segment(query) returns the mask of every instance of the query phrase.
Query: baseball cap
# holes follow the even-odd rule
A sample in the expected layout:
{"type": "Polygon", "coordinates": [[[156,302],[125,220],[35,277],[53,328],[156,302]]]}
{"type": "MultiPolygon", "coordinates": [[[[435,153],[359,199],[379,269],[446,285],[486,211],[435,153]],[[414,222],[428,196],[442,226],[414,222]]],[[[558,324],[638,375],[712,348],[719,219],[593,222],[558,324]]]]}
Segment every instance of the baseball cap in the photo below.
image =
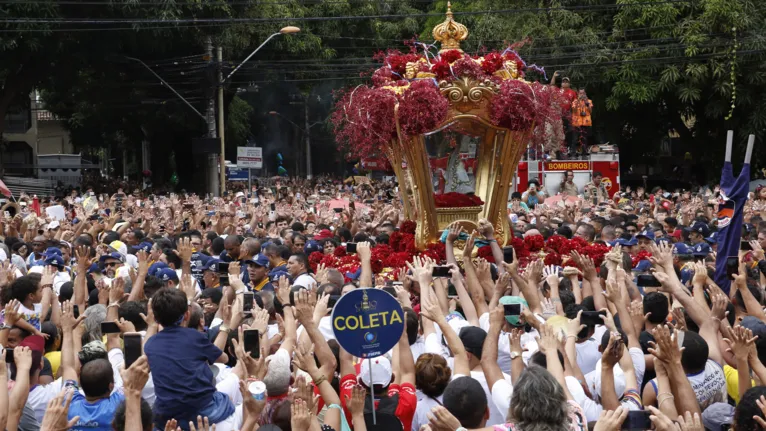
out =
{"type": "Polygon", "coordinates": [[[305,244],[304,251],[305,255],[310,255],[314,252],[319,252],[323,251],[323,247],[319,241],[315,240],[310,240],[305,244]]]}
{"type": "Polygon", "coordinates": [[[169,268],[167,264],[163,262],[156,262],[151,265],[150,266],[148,270],[148,274],[156,276],[158,274],[156,274],[160,269],[169,268]]]}
{"type": "Polygon", "coordinates": [[[616,243],[624,247],[628,247],[637,245],[637,241],[635,237],[629,239],[621,238],[617,239],[616,243]]]}
{"type": "Polygon", "coordinates": [[[212,258],[207,260],[203,266],[202,265],[201,271],[210,271],[217,272],[218,270],[218,264],[221,262],[220,259],[212,258]]]}
{"type": "Polygon", "coordinates": [[[681,239],[682,235],[682,234],[681,230],[677,229],[676,229],[669,235],[670,237],[678,239],[681,239]]]}
{"type": "Polygon", "coordinates": [[[92,263],[89,267],[86,272],[89,274],[94,273],[101,273],[101,269],[97,263],[92,263]]]}
{"type": "Polygon", "coordinates": [[[711,244],[716,244],[718,240],[717,238],[718,236],[718,232],[716,231],[712,232],[711,232],[709,236],[703,239],[708,243],[711,244]]]}
{"type": "Polygon", "coordinates": [[[702,222],[695,222],[692,226],[686,229],[687,232],[696,232],[700,234],[704,237],[708,237],[710,234],[710,230],[707,224],[702,222]]]}
{"type": "Polygon", "coordinates": [[[741,326],[752,331],[753,335],[759,337],[759,339],[766,339],[766,323],[757,318],[753,316],[746,316],[740,323],[741,326]]]}
{"type": "Polygon", "coordinates": [[[113,242],[109,244],[109,246],[124,256],[125,255],[127,254],[127,247],[123,242],[119,241],[113,241],[113,242]]]}
{"type": "Polygon", "coordinates": [[[99,262],[103,263],[104,262],[108,259],[114,259],[119,261],[124,264],[124,256],[121,254],[117,252],[111,252],[100,257],[99,262]]]}
{"type": "Polygon", "coordinates": [[[60,223],[58,220],[54,220],[49,223],[46,228],[47,230],[51,230],[56,229],[60,227],[60,223]]]}
{"type": "Polygon", "coordinates": [[[45,348],[45,341],[43,337],[38,335],[32,335],[23,339],[19,345],[19,347],[29,347],[30,350],[43,353],[45,348]]]}
{"type": "Polygon", "coordinates": [[[723,402],[718,402],[712,404],[705,409],[702,414],[702,421],[705,429],[714,430],[722,430],[724,425],[732,425],[734,420],[735,407],[723,402]]]}
{"type": "Polygon", "coordinates": [[[386,387],[390,384],[393,373],[391,363],[385,356],[375,358],[362,360],[359,376],[360,381],[369,388],[377,385],[386,387]]]}
{"type": "Polygon", "coordinates": [[[471,353],[478,358],[481,358],[484,341],[487,335],[487,332],[480,328],[472,326],[468,326],[461,329],[459,335],[460,340],[462,341],[467,352],[471,353]]]}
{"type": "MultiPolygon", "coordinates": [[[[529,308],[527,301],[520,297],[516,296],[504,296],[500,298],[499,302],[501,305],[505,305],[520,304],[524,307],[529,308]]],[[[520,316],[505,316],[507,322],[513,326],[522,326],[522,323],[520,321],[520,316]]]]}
{"type": "Polygon", "coordinates": [[[691,256],[693,253],[693,249],[684,243],[680,243],[680,242],[673,245],[673,255],[686,255],[691,256]]]}
{"type": "Polygon", "coordinates": [[[638,272],[647,272],[651,270],[652,266],[651,262],[646,259],[642,259],[644,260],[639,261],[635,268],[633,268],[633,271],[638,272]]]}
{"type": "Polygon", "coordinates": [[[262,254],[258,254],[252,259],[247,260],[243,263],[248,264],[250,264],[259,266],[267,268],[269,267],[269,262],[268,258],[264,255],[262,254]]]}
{"type": "Polygon", "coordinates": [[[152,248],[152,244],[148,242],[143,242],[134,247],[135,252],[142,251],[148,253],[150,252],[152,248]]]}
{"type": "Polygon", "coordinates": [[[169,268],[164,268],[159,270],[156,275],[162,282],[173,281],[177,282],[179,281],[177,273],[173,269],[169,268]]]}
{"type": "Polygon", "coordinates": [[[60,269],[66,266],[62,257],[55,255],[53,255],[45,259],[45,263],[46,265],[50,265],[58,267],[60,269]]]}
{"type": "Polygon", "coordinates": [[[702,243],[696,244],[693,248],[693,255],[696,257],[707,257],[711,252],[712,251],[710,245],[704,242],[702,243]]]}
{"type": "Polygon", "coordinates": [[[59,256],[63,256],[62,252],[59,248],[55,247],[49,247],[44,251],[43,255],[46,257],[55,256],[53,255],[59,256]]]}
{"type": "Polygon", "coordinates": [[[318,233],[314,235],[314,240],[318,241],[322,241],[328,239],[330,239],[334,237],[333,233],[328,229],[323,229],[318,233]]]}
{"type": "Polygon", "coordinates": [[[646,238],[652,241],[656,240],[655,239],[655,235],[653,230],[649,229],[644,229],[644,230],[638,233],[635,238],[637,239],[640,238],[646,238]]]}

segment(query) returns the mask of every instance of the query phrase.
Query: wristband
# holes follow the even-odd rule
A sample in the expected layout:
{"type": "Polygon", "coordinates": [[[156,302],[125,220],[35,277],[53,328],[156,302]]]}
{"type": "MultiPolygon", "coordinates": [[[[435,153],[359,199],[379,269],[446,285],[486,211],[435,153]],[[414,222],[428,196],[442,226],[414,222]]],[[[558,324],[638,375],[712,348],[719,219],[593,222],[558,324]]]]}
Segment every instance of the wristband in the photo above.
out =
{"type": "Polygon", "coordinates": [[[318,378],[319,379],[314,380],[314,385],[318,387],[320,385],[327,380],[326,376],[322,375],[318,378]]]}
{"type": "Polygon", "coordinates": [[[231,329],[222,324],[222,325],[219,326],[219,332],[222,332],[228,334],[231,332],[231,329]]]}

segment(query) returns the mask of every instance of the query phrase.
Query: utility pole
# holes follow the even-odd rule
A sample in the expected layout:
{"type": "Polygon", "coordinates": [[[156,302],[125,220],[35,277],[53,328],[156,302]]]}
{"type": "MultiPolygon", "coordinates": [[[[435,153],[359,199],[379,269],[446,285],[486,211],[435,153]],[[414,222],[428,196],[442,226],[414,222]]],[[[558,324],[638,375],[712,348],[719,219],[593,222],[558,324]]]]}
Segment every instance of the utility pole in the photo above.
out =
{"type": "Polygon", "coordinates": [[[217,81],[218,101],[218,132],[220,143],[220,163],[221,165],[219,182],[220,188],[220,196],[223,196],[226,189],[225,168],[225,141],[224,106],[224,99],[223,76],[222,67],[223,63],[222,48],[220,45],[217,49],[218,73],[217,81]]]}
{"type": "Polygon", "coordinates": [[[311,156],[310,135],[309,116],[308,95],[304,101],[305,121],[305,132],[306,158],[306,169],[307,179],[312,179],[312,161],[311,156]]]}
{"type": "MultiPolygon", "coordinates": [[[[219,182],[218,169],[224,172],[225,168],[223,159],[221,160],[219,169],[218,155],[214,153],[209,153],[207,162],[208,164],[208,189],[211,194],[218,196],[219,188],[218,180],[219,182]]],[[[208,138],[217,138],[215,115],[215,99],[212,89],[208,96],[206,114],[205,116],[208,127],[208,138]]],[[[213,48],[212,39],[209,35],[206,40],[206,51],[208,62],[212,62],[213,58],[213,48]]]]}

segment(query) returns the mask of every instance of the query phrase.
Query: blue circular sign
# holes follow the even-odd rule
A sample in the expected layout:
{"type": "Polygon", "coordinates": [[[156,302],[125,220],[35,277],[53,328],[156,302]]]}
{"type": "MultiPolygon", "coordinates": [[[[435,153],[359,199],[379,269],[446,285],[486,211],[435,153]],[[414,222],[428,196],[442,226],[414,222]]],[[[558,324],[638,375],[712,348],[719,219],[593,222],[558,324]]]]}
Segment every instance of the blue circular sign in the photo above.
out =
{"type": "Polygon", "coordinates": [[[354,290],[342,296],[334,306],[332,316],[332,325],[334,334],[340,346],[353,355],[360,358],[371,358],[381,356],[393,348],[398,342],[404,330],[404,313],[402,307],[394,297],[383,290],[369,288],[354,290]]]}

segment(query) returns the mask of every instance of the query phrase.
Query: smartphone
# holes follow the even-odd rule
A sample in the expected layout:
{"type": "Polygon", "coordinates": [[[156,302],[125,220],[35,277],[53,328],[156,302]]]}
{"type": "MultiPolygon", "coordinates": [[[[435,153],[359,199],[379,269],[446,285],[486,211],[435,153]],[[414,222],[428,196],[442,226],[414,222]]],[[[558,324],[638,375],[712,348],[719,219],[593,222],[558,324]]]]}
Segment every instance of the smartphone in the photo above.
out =
{"type": "Polygon", "coordinates": [[[585,325],[590,326],[600,325],[604,323],[600,316],[606,316],[606,311],[584,311],[581,315],[581,324],[585,325]]]}
{"type": "Polygon", "coordinates": [[[504,249],[503,247],[503,252],[504,262],[509,264],[513,262],[513,260],[514,252],[513,247],[505,247],[504,249]]]}
{"type": "Polygon", "coordinates": [[[207,216],[214,216],[216,212],[213,210],[207,212],[207,216]]]}
{"type": "Polygon", "coordinates": [[[383,287],[382,291],[383,290],[388,293],[395,298],[397,297],[397,295],[396,291],[393,287],[387,286],[385,287],[383,287]]]}
{"type": "Polygon", "coordinates": [[[432,272],[432,277],[437,278],[447,278],[451,277],[450,273],[450,269],[452,269],[448,266],[434,266],[432,272]]]}
{"type": "Polygon", "coordinates": [[[125,368],[129,368],[142,354],[142,337],[140,333],[134,332],[129,333],[125,333],[123,337],[125,368]]]}
{"type": "Polygon", "coordinates": [[[650,274],[641,274],[643,275],[638,275],[636,284],[640,287],[660,287],[661,284],[654,275],[650,274]]]}
{"type": "Polygon", "coordinates": [[[108,322],[106,321],[101,323],[101,330],[102,334],[107,334],[120,333],[120,329],[116,322],[108,322]]]}
{"type": "Polygon", "coordinates": [[[627,417],[623,423],[622,422],[621,430],[629,430],[633,431],[644,430],[649,430],[653,428],[652,420],[651,422],[650,418],[651,412],[647,410],[642,410],[638,411],[629,411],[627,417]]]}
{"type": "Polygon", "coordinates": [[[335,213],[342,213],[343,209],[344,208],[335,208],[333,209],[335,213]]]}
{"type": "Polygon", "coordinates": [[[582,214],[586,214],[591,212],[591,208],[582,208],[581,211],[582,214]]]}
{"type": "Polygon", "coordinates": [[[347,253],[356,253],[357,251],[357,243],[347,243],[346,248],[347,253]]]}
{"type": "Polygon", "coordinates": [[[504,315],[507,316],[517,316],[521,315],[521,304],[505,304],[503,305],[504,309],[504,315]]]}
{"type": "Polygon", "coordinates": [[[218,273],[221,274],[228,274],[229,270],[229,262],[219,262],[218,265],[218,273]]]}
{"type": "Polygon", "coordinates": [[[73,305],[73,314],[75,318],[75,319],[79,318],[80,313],[78,305],[73,305]]]}
{"type": "Polygon", "coordinates": [[[276,205],[275,203],[271,203],[270,206],[270,210],[272,211],[276,211],[276,205]]]}
{"type": "Polygon", "coordinates": [[[733,275],[738,274],[739,266],[739,258],[735,256],[736,257],[727,257],[726,262],[726,273],[728,278],[731,279],[732,274],[733,275]]]}
{"type": "MultiPolygon", "coordinates": [[[[328,302],[328,309],[332,310],[334,307],[334,306],[341,297],[341,295],[330,295],[328,302]]],[[[396,297],[395,293],[394,296],[396,297]]]]}
{"type": "Polygon", "coordinates": [[[741,240],[740,245],[740,250],[743,251],[752,251],[752,247],[749,242],[750,241],[745,240],[741,240]]]}
{"type": "Polygon", "coordinates": [[[246,292],[244,293],[243,302],[243,311],[245,315],[251,315],[252,313],[253,306],[254,296],[253,292],[246,292]]]}
{"type": "Polygon", "coordinates": [[[14,349],[8,348],[9,349],[5,349],[5,360],[7,364],[11,364],[14,363],[14,349]]]}
{"type": "Polygon", "coordinates": [[[291,306],[295,306],[295,296],[294,298],[295,293],[303,289],[305,289],[304,287],[297,285],[291,286],[291,290],[289,296],[289,301],[291,306]]]}
{"type": "Polygon", "coordinates": [[[458,297],[458,294],[454,285],[450,280],[448,283],[448,298],[454,298],[458,297]]]}
{"type": "Polygon", "coordinates": [[[260,357],[260,335],[258,329],[249,329],[244,331],[244,340],[243,340],[245,352],[250,352],[251,357],[257,359],[260,357]]]}
{"type": "Polygon", "coordinates": [[[229,286],[229,278],[228,274],[219,274],[219,285],[222,286],[229,286]]]}

